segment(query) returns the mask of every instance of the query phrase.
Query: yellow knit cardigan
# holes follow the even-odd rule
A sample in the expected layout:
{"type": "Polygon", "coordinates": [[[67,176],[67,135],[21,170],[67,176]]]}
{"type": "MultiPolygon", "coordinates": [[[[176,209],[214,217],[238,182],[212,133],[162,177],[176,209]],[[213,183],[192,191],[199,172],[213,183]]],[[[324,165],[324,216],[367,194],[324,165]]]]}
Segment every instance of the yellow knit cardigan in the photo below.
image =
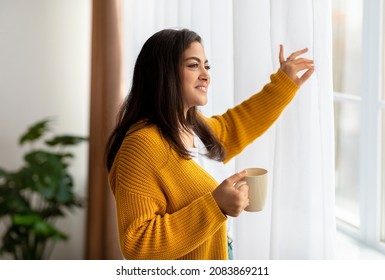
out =
{"type": "MultiPolygon", "coordinates": [[[[139,122],[130,129],[122,144],[109,174],[109,181],[116,200],[118,226],[121,251],[126,259],[213,259],[222,260],[228,258],[226,224],[227,217],[222,213],[211,193],[219,184],[193,160],[182,159],[170,147],[155,126],[145,126],[143,122],[139,122]]],[[[239,153],[272,125],[292,99],[298,88],[283,71],[279,70],[271,76],[271,81],[257,94],[221,115],[208,118],[203,117],[223,144],[226,151],[226,162],[239,153]]]]}

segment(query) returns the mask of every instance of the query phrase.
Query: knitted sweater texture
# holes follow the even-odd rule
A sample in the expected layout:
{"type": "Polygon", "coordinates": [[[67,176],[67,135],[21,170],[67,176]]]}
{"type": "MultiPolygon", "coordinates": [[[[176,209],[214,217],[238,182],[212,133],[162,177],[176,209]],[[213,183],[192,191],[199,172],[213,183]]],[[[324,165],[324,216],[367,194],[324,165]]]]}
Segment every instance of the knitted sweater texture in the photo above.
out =
{"type": "MultiPolygon", "coordinates": [[[[140,122],[130,129],[121,146],[109,174],[109,182],[116,201],[118,226],[121,250],[126,259],[211,259],[222,260],[228,258],[226,224],[227,217],[223,214],[212,196],[212,191],[220,184],[193,160],[187,160],[179,157],[162,136],[157,127],[153,125],[147,126],[140,122]]],[[[202,116],[223,144],[226,151],[225,163],[238,154],[271,126],[294,97],[298,87],[286,75],[283,71],[279,70],[271,76],[271,81],[259,92],[237,106],[228,110],[224,114],[207,118],[202,116]]]]}

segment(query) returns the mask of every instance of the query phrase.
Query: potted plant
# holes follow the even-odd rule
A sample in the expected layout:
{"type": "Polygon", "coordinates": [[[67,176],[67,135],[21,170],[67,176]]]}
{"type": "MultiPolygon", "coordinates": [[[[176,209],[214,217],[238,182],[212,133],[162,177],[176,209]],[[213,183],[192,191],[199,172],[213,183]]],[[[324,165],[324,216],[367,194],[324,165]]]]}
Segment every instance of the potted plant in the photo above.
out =
{"type": "Polygon", "coordinates": [[[24,165],[16,171],[10,171],[0,168],[0,222],[5,230],[2,234],[0,245],[0,254],[10,253],[14,259],[48,259],[56,242],[67,240],[68,236],[54,225],[57,219],[65,217],[65,211],[78,207],[82,207],[82,200],[74,193],[73,179],[68,171],[71,161],[74,157],[73,153],[67,151],[66,147],[77,145],[88,138],[69,135],[52,135],[47,139],[47,135],[50,131],[51,119],[44,119],[31,126],[19,139],[19,145],[29,144],[29,148],[24,155],[24,165]]]}

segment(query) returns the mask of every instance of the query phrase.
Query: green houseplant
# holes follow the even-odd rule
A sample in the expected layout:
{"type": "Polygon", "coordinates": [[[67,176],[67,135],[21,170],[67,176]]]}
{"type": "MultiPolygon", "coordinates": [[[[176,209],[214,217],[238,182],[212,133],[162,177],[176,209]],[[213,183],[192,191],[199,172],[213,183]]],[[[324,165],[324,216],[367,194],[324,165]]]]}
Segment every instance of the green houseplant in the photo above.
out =
{"type": "Polygon", "coordinates": [[[88,138],[69,135],[50,135],[52,119],[44,119],[31,126],[19,139],[19,145],[29,144],[29,149],[24,155],[24,165],[16,171],[10,171],[0,168],[0,222],[5,230],[1,238],[0,254],[10,253],[14,259],[48,259],[55,244],[59,241],[67,240],[68,236],[55,227],[56,219],[65,217],[65,211],[77,207],[82,207],[82,200],[76,196],[73,190],[73,180],[68,171],[71,161],[74,157],[73,153],[67,151],[67,147],[77,145],[88,138]]]}

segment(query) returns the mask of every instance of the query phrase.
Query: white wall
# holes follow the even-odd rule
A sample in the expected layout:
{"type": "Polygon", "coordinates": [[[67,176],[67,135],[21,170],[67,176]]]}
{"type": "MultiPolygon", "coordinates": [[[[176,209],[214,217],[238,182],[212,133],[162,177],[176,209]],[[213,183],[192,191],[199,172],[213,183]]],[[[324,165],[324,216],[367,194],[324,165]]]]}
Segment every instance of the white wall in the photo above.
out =
{"type": "MultiPolygon", "coordinates": [[[[53,116],[56,120],[54,131],[60,133],[67,133],[88,136],[89,122],[89,100],[91,25],[91,0],[0,0],[0,7],[0,167],[11,170],[19,168],[22,162],[22,151],[17,144],[18,138],[30,124],[48,116],[53,116]]],[[[59,227],[70,235],[70,240],[56,247],[51,258],[58,259],[82,259],[84,254],[85,212],[83,208],[70,214],[64,221],[60,222],[59,227]]],[[[88,144],[83,144],[75,150],[76,156],[72,171],[75,181],[75,190],[78,195],[85,197],[87,188],[88,144]]],[[[2,229],[0,224],[0,235],[2,229]]]]}

